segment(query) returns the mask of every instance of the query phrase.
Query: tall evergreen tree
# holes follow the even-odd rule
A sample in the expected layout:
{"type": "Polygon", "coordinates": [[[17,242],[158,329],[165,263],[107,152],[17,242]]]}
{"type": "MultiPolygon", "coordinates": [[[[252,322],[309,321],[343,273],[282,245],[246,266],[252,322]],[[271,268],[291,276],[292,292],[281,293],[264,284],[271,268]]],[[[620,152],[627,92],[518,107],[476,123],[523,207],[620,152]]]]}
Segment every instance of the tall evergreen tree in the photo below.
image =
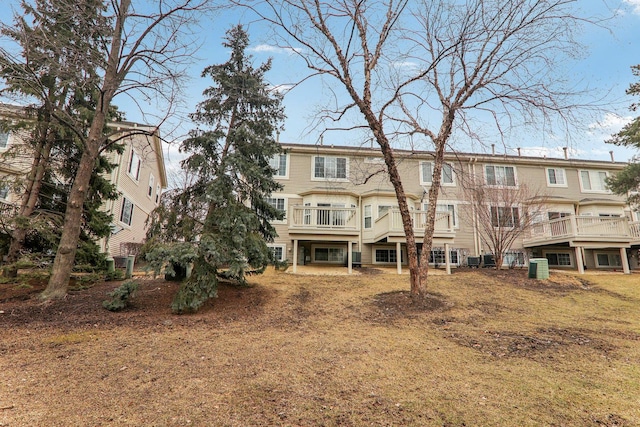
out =
{"type": "MultiPolygon", "coordinates": [[[[637,157],[621,171],[614,176],[609,178],[607,182],[610,189],[617,194],[624,195],[628,195],[628,202],[637,208],[640,207],[640,195],[638,192],[640,189],[640,164],[637,157]]],[[[625,126],[607,142],[622,146],[633,147],[640,149],[640,115],[625,126]]],[[[640,96],[640,81],[631,84],[626,93],[630,95],[640,96]]],[[[631,67],[634,75],[640,79],[640,64],[631,67]]],[[[634,112],[640,108],[640,103],[633,103],[630,108],[634,112]]]]}
{"type": "Polygon", "coordinates": [[[273,178],[274,171],[269,161],[283,149],[273,136],[284,118],[280,95],[265,82],[265,73],[271,68],[271,60],[254,69],[251,56],[245,53],[250,39],[244,29],[239,24],[228,31],[223,45],[231,50],[230,59],[225,63],[207,67],[202,74],[212,78],[214,85],[203,92],[206,98],[190,117],[199,125],[182,144],[181,149],[190,154],[182,165],[197,177],[195,182],[169,199],[169,206],[164,207],[164,217],[158,220],[166,227],[152,227],[152,231],[164,228],[164,235],[156,234],[156,238],[174,239],[171,244],[158,246],[148,255],[157,269],[167,259],[184,265],[193,261],[193,273],[181,286],[172,306],[175,312],[196,311],[206,299],[216,296],[218,279],[222,277],[242,283],[249,272],[262,272],[272,259],[266,243],[274,238],[276,234],[269,221],[283,218],[284,213],[277,210],[268,200],[272,192],[282,188],[273,178]],[[178,241],[181,230],[194,224],[199,233],[185,236],[187,241],[178,241]]]}

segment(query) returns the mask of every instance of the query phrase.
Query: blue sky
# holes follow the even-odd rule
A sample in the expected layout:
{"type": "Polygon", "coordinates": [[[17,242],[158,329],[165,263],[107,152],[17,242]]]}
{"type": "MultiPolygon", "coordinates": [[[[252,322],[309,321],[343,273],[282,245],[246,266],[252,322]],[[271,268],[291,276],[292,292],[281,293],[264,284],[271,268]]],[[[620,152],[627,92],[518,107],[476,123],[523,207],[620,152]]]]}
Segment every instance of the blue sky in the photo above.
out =
{"type": "MultiPolygon", "coordinates": [[[[633,99],[624,93],[633,79],[630,66],[640,63],[640,0],[579,0],[579,5],[586,13],[601,15],[610,10],[617,10],[617,15],[610,25],[611,31],[592,27],[583,33],[581,40],[587,48],[583,58],[575,61],[570,70],[577,80],[587,81],[594,91],[607,96],[609,113],[605,113],[585,126],[581,135],[574,135],[574,142],[569,143],[549,130],[540,129],[529,133],[515,144],[507,143],[508,147],[502,147],[497,140],[501,152],[506,148],[513,155],[517,146],[524,148],[523,154],[556,157],[562,157],[562,147],[569,145],[572,157],[589,159],[610,160],[609,150],[613,150],[616,161],[626,161],[636,154],[635,150],[605,144],[604,140],[617,131],[636,114],[628,110],[633,99]]],[[[228,58],[228,53],[221,45],[226,30],[233,24],[243,23],[248,31],[251,41],[250,50],[256,62],[263,62],[269,57],[273,58],[273,69],[266,77],[273,86],[287,85],[302,80],[309,72],[291,52],[275,48],[267,37],[267,33],[260,22],[252,21],[252,17],[246,13],[228,11],[203,21],[199,35],[202,46],[190,69],[190,79],[183,88],[186,96],[183,112],[173,118],[160,130],[170,139],[179,140],[193,126],[186,116],[202,99],[202,92],[212,81],[200,77],[201,70],[208,65],[225,62],[228,58]]],[[[321,129],[310,129],[314,111],[327,100],[328,89],[318,77],[307,81],[287,93],[284,102],[287,118],[280,140],[286,142],[313,144],[318,142],[321,129]]],[[[328,132],[324,138],[324,144],[351,145],[362,139],[362,134],[356,133],[351,134],[328,132]]],[[[116,103],[125,111],[129,120],[147,122],[150,116],[145,116],[127,99],[119,99],[116,103]]],[[[181,157],[177,152],[177,144],[167,145],[165,156],[169,163],[169,170],[177,169],[177,162],[181,157]]],[[[5,7],[0,10],[0,19],[5,23],[10,21],[10,9],[5,7]]],[[[467,145],[461,141],[460,151],[482,150],[487,148],[467,145]]],[[[149,104],[144,110],[151,111],[159,107],[149,104]]],[[[18,2],[14,0],[4,1],[16,8],[18,2]]]]}

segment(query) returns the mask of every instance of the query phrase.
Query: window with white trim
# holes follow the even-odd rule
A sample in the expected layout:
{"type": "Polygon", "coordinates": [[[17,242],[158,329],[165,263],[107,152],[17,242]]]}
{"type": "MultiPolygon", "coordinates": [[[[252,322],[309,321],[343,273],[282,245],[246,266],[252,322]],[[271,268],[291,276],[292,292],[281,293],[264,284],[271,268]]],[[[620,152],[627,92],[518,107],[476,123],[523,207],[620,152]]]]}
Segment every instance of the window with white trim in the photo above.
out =
{"type": "Polygon", "coordinates": [[[368,229],[372,228],[372,205],[365,205],[364,208],[364,229],[368,229]]]}
{"type": "MultiPolygon", "coordinates": [[[[286,199],[281,197],[270,197],[266,199],[268,203],[276,209],[282,212],[284,216],[282,221],[286,220],[286,199]]],[[[274,220],[274,222],[281,222],[278,220],[274,220]]]]}
{"type": "Polygon", "coordinates": [[[0,149],[4,149],[8,147],[8,144],[10,133],[6,132],[0,132],[0,149]]]}
{"type": "Polygon", "coordinates": [[[122,207],[120,217],[120,222],[130,226],[132,223],[133,214],[134,206],[133,202],[123,196],[123,200],[122,207]]]}
{"type": "Polygon", "coordinates": [[[567,185],[565,177],[565,170],[557,168],[547,168],[546,171],[547,185],[551,187],[566,187],[567,185]]]}
{"type": "Polygon", "coordinates": [[[348,175],[348,162],[346,157],[339,157],[317,156],[314,157],[313,178],[316,179],[333,179],[346,180],[348,175]]]}
{"type": "MultiPolygon", "coordinates": [[[[429,258],[429,263],[438,265],[446,263],[445,255],[445,251],[441,249],[435,249],[431,250],[429,258]]],[[[450,264],[459,264],[459,250],[450,250],[450,264]]]]}
{"type": "Polygon", "coordinates": [[[273,176],[283,178],[288,176],[288,154],[284,153],[276,155],[270,159],[269,164],[274,170],[273,176]]]}
{"type": "Polygon", "coordinates": [[[137,153],[132,148],[129,160],[127,171],[130,176],[135,180],[138,181],[140,172],[141,164],[141,160],[137,153]]]}
{"type": "MultiPolygon", "coordinates": [[[[452,224],[456,228],[458,224],[457,218],[456,205],[451,203],[438,203],[436,206],[436,212],[445,213],[449,213],[451,218],[452,224]]],[[[428,203],[425,203],[423,206],[424,211],[428,211],[428,203]]]]}
{"type": "Polygon", "coordinates": [[[160,184],[157,184],[156,186],[155,203],[158,204],[159,202],[160,197],[161,193],[161,188],[160,184]]]}
{"type": "Polygon", "coordinates": [[[521,251],[506,251],[503,257],[503,266],[513,267],[520,266],[525,266],[525,254],[521,251]]]}
{"type": "Polygon", "coordinates": [[[155,180],[153,174],[150,174],[149,179],[148,189],[147,194],[149,198],[152,198],[153,194],[154,186],[154,182],[155,180]]]}
{"type": "Polygon", "coordinates": [[[516,186],[516,181],[515,168],[512,166],[485,165],[485,174],[486,184],[489,185],[512,186],[516,186]]]}
{"type": "Polygon", "coordinates": [[[622,267],[622,262],[620,254],[608,253],[596,253],[596,257],[597,267],[622,267]]]}
{"type": "Polygon", "coordinates": [[[5,186],[0,186],[0,199],[7,200],[8,198],[9,192],[9,188],[5,186]]]}
{"type": "Polygon", "coordinates": [[[345,248],[331,247],[315,247],[314,250],[314,262],[341,263],[345,261],[346,250],[345,248]]]}
{"type": "Polygon", "coordinates": [[[561,252],[555,253],[549,252],[551,253],[545,253],[545,257],[548,261],[548,266],[567,267],[572,266],[571,255],[567,252],[561,252]]]}
{"type": "MultiPolygon", "coordinates": [[[[375,248],[375,263],[397,263],[397,250],[390,248],[375,248]]],[[[405,263],[404,257],[404,253],[405,252],[401,251],[401,263],[405,263]]]]}
{"type": "MultiPolygon", "coordinates": [[[[433,162],[421,162],[421,185],[431,185],[432,181],[433,173],[433,169],[434,165],[433,162]]],[[[455,185],[454,180],[454,174],[452,166],[449,164],[445,163],[442,165],[441,178],[441,185],[448,185],[450,186],[455,185]]]]}
{"type": "Polygon", "coordinates": [[[395,208],[395,206],[389,205],[378,205],[378,214],[377,218],[379,218],[383,216],[390,210],[394,208],[395,208]]]}
{"type": "Polygon", "coordinates": [[[520,225],[520,216],[518,207],[491,206],[491,221],[493,227],[514,227],[520,225]]]}
{"type": "Polygon", "coordinates": [[[267,244],[267,246],[271,252],[274,260],[280,262],[285,261],[285,255],[286,245],[282,244],[267,244]]]}
{"type": "Polygon", "coordinates": [[[571,216],[571,213],[567,212],[562,212],[550,211],[546,214],[548,214],[548,218],[549,220],[553,220],[567,217],[571,216]]]}
{"type": "Polygon", "coordinates": [[[580,170],[580,177],[581,187],[582,191],[593,192],[607,192],[606,179],[609,173],[605,171],[584,170],[580,170]]]}

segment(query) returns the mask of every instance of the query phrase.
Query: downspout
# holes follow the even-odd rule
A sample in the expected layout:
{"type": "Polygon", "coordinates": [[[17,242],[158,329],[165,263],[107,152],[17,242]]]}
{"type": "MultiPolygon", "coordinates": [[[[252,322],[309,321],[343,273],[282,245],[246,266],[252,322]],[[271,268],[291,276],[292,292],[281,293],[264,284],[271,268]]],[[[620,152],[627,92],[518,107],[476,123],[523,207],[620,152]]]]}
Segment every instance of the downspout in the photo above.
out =
{"type": "MultiPolygon", "coordinates": [[[[475,256],[480,256],[480,253],[478,229],[477,223],[478,223],[476,208],[474,201],[472,199],[471,204],[472,210],[472,214],[473,222],[472,220],[473,232],[473,240],[475,256]]],[[[470,163],[471,169],[471,175],[475,182],[476,175],[475,174],[476,171],[475,166],[477,159],[476,157],[472,158],[470,163]]]]}
{"type": "Polygon", "coordinates": [[[363,251],[362,245],[363,235],[363,224],[364,226],[363,215],[362,197],[360,194],[358,197],[359,213],[360,211],[359,218],[359,231],[358,248],[361,254],[363,251]]]}

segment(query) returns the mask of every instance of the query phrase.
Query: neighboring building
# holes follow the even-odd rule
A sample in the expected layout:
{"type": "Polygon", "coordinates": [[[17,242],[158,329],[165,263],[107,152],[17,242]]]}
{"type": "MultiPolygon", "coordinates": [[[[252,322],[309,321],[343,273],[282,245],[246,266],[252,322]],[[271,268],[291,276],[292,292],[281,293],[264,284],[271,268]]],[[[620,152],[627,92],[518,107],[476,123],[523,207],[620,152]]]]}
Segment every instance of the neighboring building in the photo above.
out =
{"type": "MultiPolygon", "coordinates": [[[[525,266],[529,257],[546,257],[551,268],[629,270],[628,258],[635,269],[638,265],[637,255],[640,239],[637,214],[626,205],[624,198],[610,193],[605,186],[605,177],[622,169],[625,163],[596,161],[461,153],[446,156],[437,211],[436,224],[430,263],[437,266],[467,266],[467,258],[490,253],[482,243],[478,228],[474,225],[472,209],[480,209],[466,201],[459,177],[466,173],[481,176],[487,186],[501,185],[516,186],[520,183],[537,184],[546,195],[545,216],[538,219],[534,228],[515,242],[505,256],[504,265],[525,266]]],[[[285,188],[271,197],[273,205],[286,212],[285,220],[273,223],[279,235],[271,245],[277,258],[291,262],[294,270],[300,263],[352,265],[354,255],[364,265],[395,266],[400,271],[407,262],[405,239],[394,190],[388,179],[381,153],[375,149],[316,145],[282,144],[287,153],[273,159],[272,165],[277,171],[275,177],[285,188]]],[[[414,221],[416,241],[422,243],[431,175],[433,153],[394,150],[402,180],[414,221]]],[[[526,213],[526,206],[510,206],[509,213],[515,220],[526,213]]]]}
{"type": "MultiPolygon", "coordinates": [[[[125,145],[122,155],[115,152],[108,154],[111,162],[117,165],[107,178],[115,185],[120,195],[118,199],[105,202],[104,209],[113,214],[112,233],[110,237],[97,242],[103,251],[113,256],[124,256],[134,252],[137,246],[144,241],[146,233],[146,222],[150,213],[159,203],[162,192],[167,186],[167,179],[161,143],[157,130],[152,127],[130,122],[113,122],[108,125],[116,131],[112,138],[124,137],[119,141],[125,145]]],[[[0,160],[0,207],[2,215],[8,215],[20,201],[21,194],[12,190],[10,183],[23,179],[30,169],[31,165],[28,154],[0,160]]],[[[28,151],[28,147],[22,143],[24,135],[17,132],[0,132],[0,153],[10,150],[15,151],[28,151]]],[[[0,115],[5,119],[19,119],[24,117],[22,108],[8,105],[0,105],[0,115]]]]}

